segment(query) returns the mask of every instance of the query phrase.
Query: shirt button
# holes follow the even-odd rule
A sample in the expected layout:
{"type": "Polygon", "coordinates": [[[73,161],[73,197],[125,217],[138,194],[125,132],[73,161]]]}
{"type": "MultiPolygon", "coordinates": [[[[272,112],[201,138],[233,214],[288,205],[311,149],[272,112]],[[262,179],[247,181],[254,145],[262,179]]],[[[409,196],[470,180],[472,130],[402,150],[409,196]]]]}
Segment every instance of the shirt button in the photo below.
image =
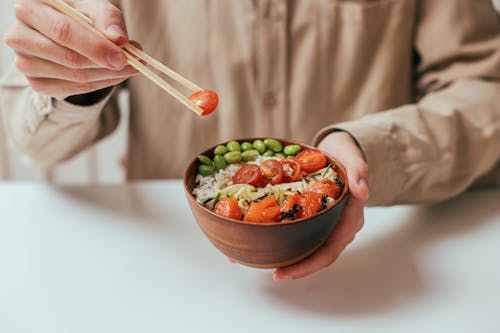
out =
{"type": "Polygon", "coordinates": [[[264,95],[263,102],[264,106],[268,108],[273,108],[276,104],[276,97],[274,93],[270,92],[269,92],[264,95]]]}

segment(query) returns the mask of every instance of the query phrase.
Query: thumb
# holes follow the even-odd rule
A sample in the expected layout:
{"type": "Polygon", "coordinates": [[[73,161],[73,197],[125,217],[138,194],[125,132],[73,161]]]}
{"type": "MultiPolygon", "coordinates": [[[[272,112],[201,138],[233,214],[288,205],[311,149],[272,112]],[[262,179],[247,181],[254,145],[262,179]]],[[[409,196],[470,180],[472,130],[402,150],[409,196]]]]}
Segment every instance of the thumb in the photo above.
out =
{"type": "Polygon", "coordinates": [[[109,2],[107,1],[79,1],[75,3],[78,10],[79,10],[93,20],[94,26],[116,44],[121,47],[129,42],[129,38],[124,18],[121,10],[109,2]]]}
{"type": "Polygon", "coordinates": [[[359,158],[356,156],[352,156],[351,158],[347,158],[344,164],[346,168],[348,179],[349,185],[349,189],[352,195],[361,201],[366,202],[369,198],[369,182],[370,178],[368,166],[364,160],[359,158]]]}
{"type": "Polygon", "coordinates": [[[353,137],[349,133],[341,131],[328,134],[319,144],[318,147],[324,151],[331,153],[346,169],[350,192],[355,198],[364,202],[368,200],[369,196],[369,190],[370,176],[368,164],[365,161],[363,153],[353,137]]]}

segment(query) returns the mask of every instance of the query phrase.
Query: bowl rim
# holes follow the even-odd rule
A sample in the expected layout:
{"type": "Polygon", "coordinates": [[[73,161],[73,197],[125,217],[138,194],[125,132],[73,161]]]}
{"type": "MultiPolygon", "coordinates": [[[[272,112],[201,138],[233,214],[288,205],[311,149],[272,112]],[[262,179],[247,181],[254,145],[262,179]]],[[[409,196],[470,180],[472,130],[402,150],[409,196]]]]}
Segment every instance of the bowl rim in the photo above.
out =
{"type": "Polygon", "coordinates": [[[249,137],[251,138],[232,139],[209,147],[203,150],[192,159],[185,168],[183,176],[183,183],[185,192],[189,200],[206,212],[218,218],[223,220],[246,225],[271,226],[279,226],[302,223],[322,215],[328,212],[334,208],[340,203],[346,199],[349,193],[349,183],[347,171],[343,165],[336,159],[326,152],[311,145],[302,143],[288,139],[273,137],[249,137]],[[303,148],[318,150],[325,154],[329,160],[334,162],[337,167],[341,168],[345,176],[344,187],[341,194],[332,206],[310,217],[306,217],[290,221],[278,222],[249,222],[226,217],[217,214],[200,203],[194,198],[194,196],[189,189],[187,184],[188,172],[193,164],[197,163],[197,156],[213,151],[213,149],[219,145],[225,145],[232,141],[243,142],[247,141],[252,142],[256,140],[264,140],[266,139],[274,139],[282,142],[287,142],[287,144],[295,144],[299,145],[303,148]]]}

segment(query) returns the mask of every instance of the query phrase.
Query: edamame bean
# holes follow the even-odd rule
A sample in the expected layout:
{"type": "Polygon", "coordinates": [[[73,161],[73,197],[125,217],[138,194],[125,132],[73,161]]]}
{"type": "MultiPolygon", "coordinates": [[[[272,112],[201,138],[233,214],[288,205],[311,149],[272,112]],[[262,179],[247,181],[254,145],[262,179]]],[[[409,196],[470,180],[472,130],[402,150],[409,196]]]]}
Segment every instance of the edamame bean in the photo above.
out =
{"type": "Polygon", "coordinates": [[[287,155],[286,158],[291,159],[295,158],[296,155],[287,155]]]}
{"type": "Polygon", "coordinates": [[[227,152],[227,148],[226,147],[222,145],[218,145],[214,150],[214,152],[213,150],[214,155],[223,155],[227,152]]]}
{"type": "Polygon", "coordinates": [[[214,167],[210,165],[200,164],[198,167],[198,172],[202,175],[204,176],[208,176],[212,175],[214,171],[214,167]]]}
{"type": "Polygon", "coordinates": [[[229,151],[231,152],[227,152],[224,156],[225,160],[228,164],[237,163],[241,161],[242,155],[240,151],[229,151]]]}
{"type": "Polygon", "coordinates": [[[263,154],[263,156],[267,157],[271,157],[274,156],[274,152],[271,150],[266,150],[263,154]]]}
{"type": "Polygon", "coordinates": [[[224,157],[225,156],[219,155],[215,155],[214,158],[214,162],[215,170],[219,171],[220,170],[224,169],[226,166],[226,161],[224,157]]]}
{"type": "Polygon", "coordinates": [[[210,158],[204,155],[199,155],[198,157],[198,161],[202,164],[206,165],[210,165],[211,167],[212,163],[212,162],[210,158]]]}
{"type": "Polygon", "coordinates": [[[241,148],[243,152],[246,151],[253,149],[253,145],[249,142],[244,142],[241,144],[241,148]]]}
{"type": "Polygon", "coordinates": [[[229,152],[237,151],[241,152],[241,146],[239,142],[235,141],[230,141],[232,142],[227,143],[226,147],[229,152]]]}
{"type": "Polygon", "coordinates": [[[274,139],[265,139],[264,142],[265,146],[275,152],[281,152],[283,148],[281,143],[278,141],[274,139]]]}
{"type": "Polygon", "coordinates": [[[258,139],[259,140],[255,140],[252,145],[253,145],[254,149],[258,151],[261,155],[262,154],[266,151],[266,146],[262,140],[258,139]]]}
{"type": "Polygon", "coordinates": [[[285,159],[285,155],[281,153],[275,153],[275,155],[274,156],[281,159],[285,159]]]}
{"type": "Polygon", "coordinates": [[[259,155],[259,153],[258,151],[254,149],[249,149],[251,150],[247,150],[242,153],[242,160],[246,162],[255,160],[259,155]]]}
{"type": "Polygon", "coordinates": [[[294,144],[293,145],[289,145],[285,146],[283,152],[287,155],[295,155],[299,153],[302,149],[300,145],[294,144]]]}

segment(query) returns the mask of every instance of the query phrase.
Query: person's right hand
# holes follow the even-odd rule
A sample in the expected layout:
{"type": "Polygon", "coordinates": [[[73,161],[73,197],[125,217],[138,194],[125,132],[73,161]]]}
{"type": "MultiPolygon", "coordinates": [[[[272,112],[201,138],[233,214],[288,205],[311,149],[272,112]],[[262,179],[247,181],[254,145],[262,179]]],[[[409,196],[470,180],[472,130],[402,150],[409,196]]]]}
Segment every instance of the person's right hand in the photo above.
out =
{"type": "Polygon", "coordinates": [[[19,0],[15,6],[16,22],[5,35],[5,42],[16,52],[16,66],[27,78],[32,88],[40,94],[62,100],[70,96],[84,94],[116,85],[138,72],[127,64],[126,58],[123,54],[120,47],[129,42],[128,36],[123,16],[120,10],[106,0],[66,1],[93,20],[95,27],[109,37],[109,41],[89,31],[85,27],[39,0],[19,0]]]}

